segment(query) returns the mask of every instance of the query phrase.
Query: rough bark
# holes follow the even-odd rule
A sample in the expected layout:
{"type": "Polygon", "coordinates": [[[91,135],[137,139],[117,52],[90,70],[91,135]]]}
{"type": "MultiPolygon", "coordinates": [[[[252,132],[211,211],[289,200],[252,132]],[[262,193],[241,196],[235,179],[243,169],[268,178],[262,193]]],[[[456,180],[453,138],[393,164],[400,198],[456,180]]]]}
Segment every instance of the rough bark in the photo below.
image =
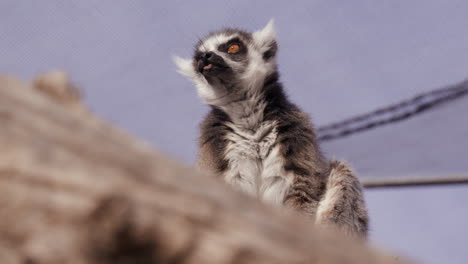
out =
{"type": "Polygon", "coordinates": [[[2,264],[22,263],[27,264],[98,263],[102,264],[197,263],[215,264],[241,263],[393,263],[393,259],[368,248],[364,244],[348,240],[332,234],[314,229],[310,220],[278,208],[267,206],[231,189],[214,178],[201,175],[152,150],[148,145],[129,136],[94,116],[77,99],[79,94],[70,92],[70,87],[63,75],[55,74],[38,79],[33,85],[18,82],[10,78],[0,78],[0,260],[2,264]]]}

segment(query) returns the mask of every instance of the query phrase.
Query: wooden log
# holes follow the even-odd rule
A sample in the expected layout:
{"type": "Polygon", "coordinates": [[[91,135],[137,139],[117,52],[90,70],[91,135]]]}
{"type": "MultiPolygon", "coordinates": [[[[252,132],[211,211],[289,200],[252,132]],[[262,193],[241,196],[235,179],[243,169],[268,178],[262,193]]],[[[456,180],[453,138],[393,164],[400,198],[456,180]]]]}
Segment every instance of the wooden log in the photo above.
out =
{"type": "Polygon", "coordinates": [[[2,264],[67,264],[98,263],[102,264],[197,263],[211,264],[242,263],[393,263],[393,259],[367,247],[364,243],[354,241],[314,228],[310,220],[286,210],[266,205],[233,190],[215,178],[197,174],[193,169],[185,167],[153,150],[145,143],[129,136],[101,120],[85,109],[78,99],[77,93],[70,93],[70,86],[63,74],[56,73],[37,79],[32,86],[7,77],[0,77],[0,259],[2,264]]]}

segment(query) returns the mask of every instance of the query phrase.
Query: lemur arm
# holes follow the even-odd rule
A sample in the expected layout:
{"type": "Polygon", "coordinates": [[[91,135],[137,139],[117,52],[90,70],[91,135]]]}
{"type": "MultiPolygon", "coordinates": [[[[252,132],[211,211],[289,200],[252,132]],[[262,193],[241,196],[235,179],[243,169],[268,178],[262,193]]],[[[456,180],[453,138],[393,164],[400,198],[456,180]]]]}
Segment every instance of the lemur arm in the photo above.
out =
{"type": "Polygon", "coordinates": [[[363,196],[362,188],[358,178],[354,174],[351,168],[343,162],[334,160],[330,164],[330,173],[326,184],[326,188],[317,208],[316,219],[316,224],[338,229],[347,235],[357,237],[366,238],[367,236],[369,219],[363,196]]]}
{"type": "Polygon", "coordinates": [[[201,146],[198,152],[197,159],[195,166],[196,169],[200,171],[207,172],[213,174],[217,174],[216,162],[209,148],[211,147],[207,144],[205,144],[201,146]]]}

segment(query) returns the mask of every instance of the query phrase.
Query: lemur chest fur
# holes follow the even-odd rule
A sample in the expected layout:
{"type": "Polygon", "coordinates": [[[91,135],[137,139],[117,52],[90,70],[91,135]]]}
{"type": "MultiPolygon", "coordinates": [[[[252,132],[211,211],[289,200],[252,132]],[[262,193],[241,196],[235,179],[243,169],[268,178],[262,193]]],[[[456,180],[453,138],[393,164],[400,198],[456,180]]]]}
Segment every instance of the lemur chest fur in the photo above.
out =
{"type": "Polygon", "coordinates": [[[263,200],[271,202],[275,204],[281,204],[289,185],[289,181],[283,170],[283,158],[281,157],[278,144],[276,144],[278,136],[274,122],[262,122],[257,129],[248,129],[242,128],[233,124],[229,124],[232,130],[226,136],[228,143],[225,152],[225,158],[228,162],[228,169],[224,174],[225,180],[237,188],[263,200]]]}

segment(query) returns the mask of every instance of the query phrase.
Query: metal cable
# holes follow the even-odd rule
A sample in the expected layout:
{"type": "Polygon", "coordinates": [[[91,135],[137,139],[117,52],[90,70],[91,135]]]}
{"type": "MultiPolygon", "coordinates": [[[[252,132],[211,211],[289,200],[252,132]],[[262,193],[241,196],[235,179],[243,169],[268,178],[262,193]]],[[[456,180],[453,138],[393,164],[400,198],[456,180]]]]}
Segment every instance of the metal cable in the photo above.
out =
{"type": "Polygon", "coordinates": [[[390,178],[386,177],[381,179],[361,178],[362,186],[367,189],[378,188],[401,187],[429,186],[434,185],[441,185],[464,184],[468,184],[468,175],[446,175],[448,176],[418,177],[406,177],[390,178]]]}
{"type": "Polygon", "coordinates": [[[458,84],[444,88],[420,94],[410,99],[364,114],[360,115],[338,122],[323,126],[317,129],[318,136],[318,140],[323,142],[345,137],[356,133],[376,128],[384,125],[401,121],[409,118],[443,104],[457,99],[467,94],[468,94],[468,80],[467,80],[458,84]]]}

